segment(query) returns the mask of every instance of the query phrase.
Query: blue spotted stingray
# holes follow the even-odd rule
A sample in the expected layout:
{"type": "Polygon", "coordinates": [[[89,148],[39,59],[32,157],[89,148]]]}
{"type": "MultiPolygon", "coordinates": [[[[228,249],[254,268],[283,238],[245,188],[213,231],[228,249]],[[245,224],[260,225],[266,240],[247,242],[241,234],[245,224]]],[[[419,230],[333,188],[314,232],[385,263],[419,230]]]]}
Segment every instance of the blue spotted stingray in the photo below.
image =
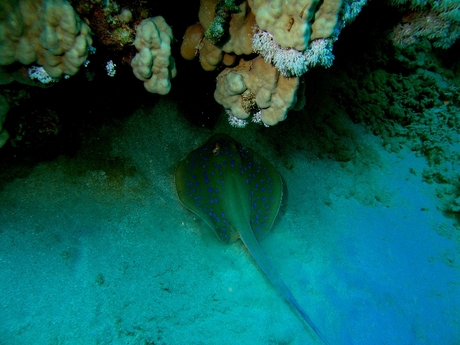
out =
{"type": "Polygon", "coordinates": [[[277,170],[263,157],[224,134],[218,134],[213,136],[202,146],[193,151],[183,160],[178,163],[175,175],[175,183],[178,196],[183,205],[201,217],[208,225],[212,227],[219,238],[226,243],[230,243],[240,238],[269,279],[293,308],[297,310],[302,317],[327,345],[326,341],[304,310],[300,306],[289,289],[277,273],[260,246],[259,241],[271,228],[278,213],[281,203],[283,191],[283,185],[281,177],[277,170]]]}

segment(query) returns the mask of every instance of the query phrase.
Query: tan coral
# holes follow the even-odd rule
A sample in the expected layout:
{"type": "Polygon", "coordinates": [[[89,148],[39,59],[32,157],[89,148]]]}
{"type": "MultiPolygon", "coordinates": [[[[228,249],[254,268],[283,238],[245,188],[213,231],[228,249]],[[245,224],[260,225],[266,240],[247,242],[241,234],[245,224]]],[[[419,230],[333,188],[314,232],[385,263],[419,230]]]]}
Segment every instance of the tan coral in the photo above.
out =
{"type": "Polygon", "coordinates": [[[278,44],[285,48],[293,48],[299,51],[305,51],[310,41],[317,38],[326,38],[331,36],[337,23],[338,14],[341,8],[342,0],[324,0],[317,10],[318,0],[295,0],[285,1],[277,0],[273,1],[265,0],[248,0],[249,6],[254,13],[257,24],[261,29],[270,33],[278,44]]]}
{"type": "Polygon", "coordinates": [[[64,74],[69,75],[75,75],[88,56],[88,48],[92,43],[89,26],[82,22],[69,3],[64,0],[1,0],[0,5],[0,11],[2,15],[0,19],[0,66],[6,66],[18,62],[24,65],[37,64],[42,66],[51,77],[60,77],[64,74]]]}
{"type": "Polygon", "coordinates": [[[237,55],[233,54],[229,54],[225,53],[222,61],[223,65],[227,66],[231,66],[235,65],[235,64],[237,60],[237,55]]]}
{"type": "Polygon", "coordinates": [[[199,22],[188,27],[184,35],[183,40],[181,46],[181,55],[184,59],[189,60],[193,60],[199,53],[200,48],[201,50],[202,43],[204,36],[204,29],[199,22]]]}
{"type": "Polygon", "coordinates": [[[247,2],[244,2],[239,5],[240,12],[231,15],[229,30],[229,40],[225,42],[222,47],[222,50],[227,53],[233,53],[237,55],[248,55],[252,53],[252,39],[254,27],[256,23],[254,15],[249,7],[248,8],[247,2]]]}
{"type": "Polygon", "coordinates": [[[260,28],[272,34],[278,44],[286,48],[293,48],[300,51],[304,51],[308,45],[311,34],[311,26],[308,22],[313,18],[317,0],[301,0],[283,1],[277,0],[273,1],[263,0],[248,0],[249,5],[255,16],[257,24],[260,28]]]}
{"type": "Polygon", "coordinates": [[[197,24],[190,26],[187,30],[184,36],[181,51],[184,58],[190,59],[192,56],[192,47],[198,49],[201,64],[204,70],[210,71],[215,69],[223,63],[228,66],[236,61],[235,55],[251,54],[253,52],[252,45],[253,28],[255,24],[255,19],[246,1],[239,5],[239,12],[232,14],[230,19],[228,37],[218,45],[214,45],[204,38],[204,32],[210,25],[215,16],[215,6],[219,0],[201,0],[199,14],[200,25],[203,31],[199,44],[198,44],[198,37],[199,29],[197,24]]]}
{"type": "MultiPolygon", "coordinates": [[[[195,24],[189,28],[184,36],[183,45],[187,52],[184,56],[189,59],[199,53],[201,66],[207,71],[214,70],[222,65],[226,53],[235,56],[249,55],[255,52],[264,56],[266,60],[271,62],[286,76],[294,75],[299,76],[305,73],[308,68],[319,64],[328,67],[332,64],[333,57],[332,50],[332,44],[328,45],[328,39],[336,40],[335,31],[338,27],[338,18],[342,5],[342,0],[294,0],[290,1],[272,0],[250,0],[244,1],[238,6],[239,11],[231,14],[228,28],[224,25],[225,34],[218,43],[213,44],[203,36],[209,37],[207,30],[211,27],[216,15],[215,10],[219,0],[201,0],[199,12],[199,24],[195,24]],[[317,40],[322,41],[322,46],[318,49],[319,44],[314,45],[317,40]],[[196,31],[200,29],[198,37],[196,31]]],[[[223,63],[229,67],[228,59],[223,63]]]]}
{"type": "Polygon", "coordinates": [[[311,40],[322,38],[327,38],[331,36],[337,24],[339,12],[342,4],[342,0],[324,0],[318,10],[316,11],[313,25],[312,26],[312,33],[310,39],[311,40]]]}
{"type": "Polygon", "coordinates": [[[214,70],[219,67],[223,59],[223,50],[209,42],[205,37],[202,42],[201,48],[199,52],[199,57],[202,68],[206,71],[210,71],[214,70]]]}
{"type": "Polygon", "coordinates": [[[255,108],[253,104],[254,100],[257,109],[261,112],[261,118],[264,124],[269,125],[273,125],[285,119],[289,110],[293,109],[297,110],[303,107],[304,103],[304,97],[302,93],[298,93],[300,82],[300,78],[296,77],[290,78],[283,77],[280,73],[272,64],[265,62],[263,58],[259,56],[253,60],[241,60],[238,66],[231,68],[227,68],[218,75],[216,90],[214,95],[217,102],[219,103],[234,116],[241,119],[247,119],[255,108]]]}
{"type": "Polygon", "coordinates": [[[139,51],[131,61],[133,72],[138,79],[142,80],[147,91],[163,95],[169,93],[171,86],[170,79],[175,77],[177,73],[174,60],[171,54],[171,41],[173,38],[172,31],[170,27],[161,16],[144,19],[136,29],[136,38],[134,42],[135,47],[139,51]]]}
{"type": "Polygon", "coordinates": [[[244,109],[242,101],[242,95],[247,89],[245,81],[249,72],[251,61],[240,60],[240,64],[233,68],[227,68],[218,75],[216,89],[214,95],[215,100],[227,110],[230,110],[233,115],[240,119],[247,119],[251,114],[244,109]]]}

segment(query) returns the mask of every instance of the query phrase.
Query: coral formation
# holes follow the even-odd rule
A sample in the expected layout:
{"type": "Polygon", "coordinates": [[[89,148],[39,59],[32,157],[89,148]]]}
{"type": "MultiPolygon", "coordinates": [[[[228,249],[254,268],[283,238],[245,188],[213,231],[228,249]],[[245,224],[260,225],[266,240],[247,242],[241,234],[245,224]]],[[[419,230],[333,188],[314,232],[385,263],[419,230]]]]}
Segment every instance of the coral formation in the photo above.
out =
{"type": "Polygon", "coordinates": [[[299,0],[284,2],[279,1],[275,2],[263,0],[249,0],[248,4],[255,16],[257,24],[260,29],[271,33],[277,43],[284,48],[291,48],[301,51],[305,51],[308,47],[310,41],[320,38],[328,38],[332,35],[337,24],[338,16],[342,1],[340,0],[326,0],[317,8],[318,1],[312,0],[299,0]]]}
{"type": "Polygon", "coordinates": [[[146,19],[147,15],[143,12],[133,11],[129,8],[120,6],[114,1],[92,1],[81,1],[76,8],[77,11],[87,22],[94,34],[96,44],[101,44],[109,51],[113,54],[125,50],[131,50],[126,48],[133,43],[135,36],[135,27],[142,19],[146,19]]]}
{"type": "MultiPolygon", "coordinates": [[[[63,76],[72,76],[76,74],[88,56],[88,48],[92,43],[90,29],[86,23],[82,22],[72,7],[66,0],[5,0],[0,2],[0,84],[7,84],[13,81],[36,86],[42,83],[47,83],[54,81],[63,76]]],[[[8,138],[8,133],[1,127],[9,107],[6,100],[2,95],[0,109],[0,148],[8,138]]]]}
{"type": "MultiPolygon", "coordinates": [[[[272,90],[278,90],[271,93],[265,90],[266,97],[274,97],[272,102],[263,101],[259,90],[248,89],[260,99],[254,112],[248,111],[236,99],[241,97],[244,90],[238,95],[225,86],[228,82],[219,81],[215,95],[216,100],[234,117],[244,120],[252,113],[257,115],[265,125],[273,125],[285,119],[288,110],[304,102],[297,102],[299,79],[310,67],[318,66],[330,67],[333,61],[332,46],[342,28],[354,19],[366,1],[357,1],[327,0],[320,3],[314,0],[298,0],[286,2],[261,0],[249,0],[236,4],[232,1],[210,0],[202,0],[199,12],[199,22],[190,27],[185,33],[181,52],[185,58],[190,59],[198,55],[202,66],[206,71],[215,70],[222,65],[230,67],[236,65],[243,55],[258,54],[264,58],[267,66],[272,66],[281,76],[273,77],[277,84],[272,90]],[[223,13],[223,2],[229,6],[223,13]]],[[[251,75],[250,80],[260,79],[254,84],[263,84],[265,76],[247,72],[243,75],[251,75]]],[[[228,70],[224,70],[219,77],[232,78],[228,70]]],[[[235,69],[241,71],[241,66],[246,66],[247,62],[243,62],[235,69]]],[[[232,120],[232,124],[238,123],[232,120]]]]}
{"type": "Polygon", "coordinates": [[[460,175],[459,171],[460,153],[459,147],[460,137],[460,90],[458,74],[460,65],[454,54],[443,49],[433,49],[434,42],[429,37],[418,37],[411,45],[395,46],[389,41],[375,43],[368,51],[371,55],[366,58],[374,63],[363,64],[362,49],[357,50],[352,58],[354,64],[358,64],[359,68],[348,69],[342,65],[341,72],[350,76],[341,75],[340,82],[346,84],[347,88],[337,87],[333,90],[336,98],[345,108],[355,122],[363,123],[376,135],[381,137],[386,150],[403,156],[407,148],[419,155],[426,158],[428,166],[421,171],[414,169],[412,173],[418,175],[436,188],[438,196],[442,202],[442,209],[447,212],[459,212],[460,175]],[[388,63],[388,56],[392,56],[391,67],[388,63]]]}
{"type": "MultiPolygon", "coordinates": [[[[333,46],[343,28],[352,22],[368,0],[294,0],[290,1],[246,0],[201,0],[198,15],[199,21],[186,30],[181,47],[181,55],[188,60],[198,57],[203,70],[219,72],[215,93],[215,100],[224,107],[231,124],[242,127],[252,115],[252,122],[273,125],[285,119],[289,110],[299,109],[305,104],[304,85],[304,74],[314,66],[330,67],[334,61],[333,46]]],[[[92,43],[91,32],[102,53],[99,65],[109,76],[119,77],[122,66],[129,63],[136,77],[144,82],[145,88],[150,92],[164,95],[170,91],[172,78],[176,75],[176,65],[171,53],[172,29],[161,16],[151,18],[150,14],[158,4],[152,6],[141,0],[130,1],[72,0],[7,0],[0,2],[0,85],[15,81],[32,85],[44,83],[50,85],[61,77],[76,74],[82,64],[87,65],[87,55],[92,43]]],[[[460,34],[460,15],[458,0],[388,0],[389,4],[408,11],[391,35],[396,44],[404,48],[413,43],[421,43],[427,40],[435,47],[450,47],[460,34]]]]}
{"type": "MultiPolygon", "coordinates": [[[[239,11],[238,4],[233,0],[219,0],[215,8],[215,16],[213,20],[205,32],[205,36],[208,41],[214,45],[216,45],[222,39],[229,27],[230,15],[233,13],[238,13],[239,11]]],[[[238,3],[243,1],[239,0],[238,3]]]]}
{"type": "Polygon", "coordinates": [[[133,72],[138,79],[142,80],[147,91],[163,95],[169,93],[171,86],[170,79],[175,77],[176,73],[175,63],[171,53],[171,49],[170,45],[173,38],[172,31],[161,15],[153,18],[149,18],[142,21],[137,28],[134,44],[139,53],[133,58],[131,64],[133,68],[133,72]]]}
{"type": "Polygon", "coordinates": [[[428,71],[420,70],[415,74],[409,77],[403,77],[399,74],[388,73],[381,70],[363,76],[362,82],[365,87],[360,90],[359,94],[347,95],[348,99],[354,99],[354,105],[357,109],[368,107],[358,112],[355,109],[355,120],[361,121],[371,126],[374,132],[383,138],[385,147],[389,152],[399,152],[402,147],[408,147],[412,150],[427,158],[429,168],[424,170],[423,177],[425,181],[438,184],[438,195],[445,201],[445,210],[458,212],[460,207],[454,203],[458,197],[460,176],[458,166],[460,159],[460,152],[457,147],[460,140],[460,91],[458,87],[428,71]]]}
{"type": "Polygon", "coordinates": [[[448,48],[460,37],[460,2],[451,0],[432,1],[434,0],[420,2],[405,0],[392,0],[391,3],[401,6],[403,5],[410,6],[410,8],[399,24],[394,28],[391,37],[394,43],[401,48],[421,41],[422,38],[426,38],[432,42],[435,47],[448,48]]]}
{"type": "Polygon", "coordinates": [[[258,114],[260,120],[266,125],[273,125],[285,119],[287,112],[291,109],[299,110],[305,105],[305,97],[303,92],[298,92],[298,90],[304,91],[303,88],[298,89],[302,79],[298,77],[290,78],[284,77],[274,66],[264,60],[259,56],[252,60],[247,60],[241,59],[238,65],[232,68],[227,68],[218,75],[215,94],[215,98],[218,103],[222,104],[225,109],[229,111],[228,115],[245,120],[251,115],[258,114]]]}
{"type": "Polygon", "coordinates": [[[238,7],[238,11],[231,15],[225,39],[221,41],[216,45],[205,37],[205,33],[209,28],[215,16],[214,10],[216,6],[217,0],[202,0],[199,12],[199,16],[200,22],[189,27],[184,34],[181,51],[183,58],[190,59],[195,56],[199,56],[200,63],[204,70],[209,71],[215,70],[222,64],[229,66],[235,62],[235,56],[253,54],[252,42],[253,28],[255,24],[255,19],[246,2],[241,3],[238,7]],[[191,54],[191,47],[195,48],[195,54],[191,54]]]}
{"type": "MultiPolygon", "coordinates": [[[[0,66],[8,66],[17,62],[23,65],[36,64],[43,67],[47,74],[52,77],[57,78],[63,75],[75,75],[88,56],[88,48],[92,43],[89,26],[82,22],[70,4],[63,0],[5,0],[0,3],[0,12],[2,16],[0,20],[0,66]]],[[[11,81],[11,79],[1,78],[0,84],[11,81]]],[[[7,74],[14,73],[8,70],[7,74]]],[[[7,71],[4,67],[2,71],[7,71]]]]}
{"type": "Polygon", "coordinates": [[[295,76],[300,76],[307,72],[309,68],[317,65],[321,65],[325,67],[331,67],[334,57],[332,53],[332,41],[329,39],[318,39],[312,42],[309,50],[304,53],[292,48],[283,48],[277,44],[273,36],[268,32],[260,30],[256,30],[254,34],[252,43],[255,52],[261,54],[267,62],[272,62],[275,67],[286,77],[295,76]]]}
{"type": "Polygon", "coordinates": [[[189,26],[186,31],[181,46],[181,55],[184,59],[189,60],[193,59],[200,54],[200,51],[202,47],[202,41],[204,37],[204,30],[200,23],[196,23],[196,24],[189,26]]]}

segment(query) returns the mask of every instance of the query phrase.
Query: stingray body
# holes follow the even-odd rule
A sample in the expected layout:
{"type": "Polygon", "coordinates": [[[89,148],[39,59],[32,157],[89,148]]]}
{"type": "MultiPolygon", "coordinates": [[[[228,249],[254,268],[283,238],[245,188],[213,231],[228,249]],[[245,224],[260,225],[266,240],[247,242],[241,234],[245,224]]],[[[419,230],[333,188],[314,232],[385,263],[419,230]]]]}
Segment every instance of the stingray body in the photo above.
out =
{"type": "Polygon", "coordinates": [[[277,215],[281,204],[283,187],[281,176],[277,171],[266,159],[224,134],[218,134],[211,137],[204,145],[193,151],[183,160],[179,162],[176,170],[175,181],[178,196],[183,205],[201,217],[208,225],[212,227],[219,238],[227,244],[241,238],[251,254],[273,284],[290,304],[294,307],[323,341],[327,343],[319,331],[298,303],[286,285],[274,269],[259,244],[259,240],[269,231],[277,215]]]}

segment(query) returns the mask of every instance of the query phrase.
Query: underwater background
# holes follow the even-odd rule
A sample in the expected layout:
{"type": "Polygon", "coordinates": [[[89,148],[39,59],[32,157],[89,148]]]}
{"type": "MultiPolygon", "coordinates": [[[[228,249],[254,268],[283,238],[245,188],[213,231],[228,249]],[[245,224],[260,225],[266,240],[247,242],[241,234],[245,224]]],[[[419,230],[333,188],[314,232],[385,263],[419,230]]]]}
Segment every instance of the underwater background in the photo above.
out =
{"type": "MultiPolygon", "coordinates": [[[[215,133],[226,133],[270,161],[283,177],[284,193],[281,208],[270,233],[261,242],[261,246],[298,301],[330,344],[460,344],[459,226],[460,196],[460,70],[458,41],[449,50],[433,49],[428,43],[398,51],[388,40],[388,28],[397,20],[385,6],[371,2],[353,24],[344,29],[334,47],[335,62],[331,68],[306,72],[306,106],[275,126],[267,128],[253,123],[242,129],[230,126],[220,105],[214,102],[215,74],[207,74],[192,62],[177,60],[178,76],[173,80],[170,94],[163,96],[148,94],[133,76],[130,67],[118,66],[116,78],[96,74],[90,83],[82,73],[49,88],[36,88],[14,83],[1,87],[11,106],[4,125],[11,137],[0,151],[0,345],[33,344],[322,344],[319,339],[269,282],[241,241],[229,245],[221,242],[203,221],[180,205],[173,183],[176,164],[215,133]]],[[[176,36],[183,34],[179,22],[176,36]]]]}

